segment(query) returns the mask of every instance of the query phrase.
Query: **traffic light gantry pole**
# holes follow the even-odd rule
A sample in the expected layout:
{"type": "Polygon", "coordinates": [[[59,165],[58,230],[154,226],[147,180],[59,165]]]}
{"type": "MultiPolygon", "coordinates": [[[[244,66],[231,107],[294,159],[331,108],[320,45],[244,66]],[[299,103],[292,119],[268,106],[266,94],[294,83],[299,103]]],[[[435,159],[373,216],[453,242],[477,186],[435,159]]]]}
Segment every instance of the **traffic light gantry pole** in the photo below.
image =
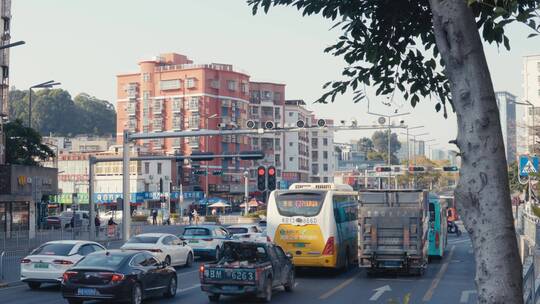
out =
{"type": "MultiPolygon", "coordinates": [[[[295,127],[264,129],[260,128],[256,129],[237,129],[215,130],[194,130],[148,133],[131,133],[127,130],[124,130],[123,137],[123,155],[122,159],[123,193],[123,207],[122,240],[127,241],[130,236],[130,189],[129,165],[130,159],[130,143],[137,140],[150,139],[180,138],[191,137],[221,136],[226,135],[261,135],[267,133],[300,132],[312,129],[322,129],[330,131],[355,130],[372,130],[374,129],[389,128],[388,126],[372,125],[360,125],[354,124],[350,126],[331,126],[295,127]]],[[[393,126],[390,128],[397,128],[406,129],[407,125],[401,125],[397,126],[393,126]]],[[[179,159],[175,155],[172,159],[179,159]]],[[[89,215],[93,217],[93,210],[91,209],[92,214],[89,215]]],[[[116,158],[111,161],[119,161],[116,158]]],[[[91,218],[91,223],[93,223],[93,218],[91,218]]]]}

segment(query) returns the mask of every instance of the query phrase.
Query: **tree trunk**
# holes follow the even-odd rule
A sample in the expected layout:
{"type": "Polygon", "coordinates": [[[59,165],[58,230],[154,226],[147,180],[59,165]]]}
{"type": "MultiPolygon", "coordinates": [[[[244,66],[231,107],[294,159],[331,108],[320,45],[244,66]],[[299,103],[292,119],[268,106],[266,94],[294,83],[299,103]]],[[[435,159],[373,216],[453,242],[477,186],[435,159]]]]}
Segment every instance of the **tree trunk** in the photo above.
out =
{"type": "Polygon", "coordinates": [[[461,154],[460,180],[455,191],[455,197],[459,213],[472,240],[476,264],[476,281],[479,303],[523,303],[522,282],[522,266],[518,251],[511,206],[506,160],[498,109],[492,83],[481,40],[472,12],[465,0],[429,0],[433,16],[433,24],[437,46],[445,64],[445,72],[450,82],[452,97],[457,116],[458,134],[456,142],[461,154]]]}

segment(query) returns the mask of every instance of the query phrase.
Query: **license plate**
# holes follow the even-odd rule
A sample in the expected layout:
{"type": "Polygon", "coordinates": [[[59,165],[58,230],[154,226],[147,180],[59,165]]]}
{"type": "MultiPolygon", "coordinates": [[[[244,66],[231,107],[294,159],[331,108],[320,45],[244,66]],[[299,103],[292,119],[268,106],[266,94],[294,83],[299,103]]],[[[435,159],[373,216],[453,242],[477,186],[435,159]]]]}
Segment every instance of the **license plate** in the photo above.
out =
{"type": "Polygon", "coordinates": [[[384,264],[385,266],[390,267],[399,267],[403,264],[399,261],[385,261],[384,264]]]}
{"type": "Polygon", "coordinates": [[[190,240],[189,243],[197,243],[200,241],[196,240],[190,240]]]}
{"type": "Polygon", "coordinates": [[[304,243],[294,243],[294,246],[300,248],[304,248],[306,244],[304,243]]]}
{"type": "Polygon", "coordinates": [[[77,293],[78,296],[93,296],[97,295],[97,290],[93,288],[78,288],[77,293]]]}
{"type": "Polygon", "coordinates": [[[47,263],[35,263],[34,266],[34,268],[41,269],[47,269],[49,268],[49,264],[47,263]]]}

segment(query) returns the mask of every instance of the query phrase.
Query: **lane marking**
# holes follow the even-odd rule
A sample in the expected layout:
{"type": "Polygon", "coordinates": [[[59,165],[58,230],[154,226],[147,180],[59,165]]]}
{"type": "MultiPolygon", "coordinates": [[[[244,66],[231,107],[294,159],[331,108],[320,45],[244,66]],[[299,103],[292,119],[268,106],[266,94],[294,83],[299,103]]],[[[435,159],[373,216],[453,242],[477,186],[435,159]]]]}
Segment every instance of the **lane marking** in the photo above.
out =
{"type": "Polygon", "coordinates": [[[411,279],[393,278],[377,278],[376,281],[380,281],[401,282],[418,282],[427,281],[424,279],[411,279]]]}
{"type": "Polygon", "coordinates": [[[461,292],[460,303],[467,303],[469,302],[469,298],[472,294],[476,294],[477,293],[476,290],[465,290],[461,292]]]}
{"type": "Polygon", "coordinates": [[[436,276],[432,282],[430,287],[425,294],[423,298],[423,302],[427,302],[430,301],[433,296],[433,294],[438,285],[439,284],[447,269],[454,253],[455,247],[455,245],[453,245],[447,258],[443,265],[441,267],[439,271],[436,276]]]}
{"type": "Polygon", "coordinates": [[[199,284],[195,284],[197,285],[193,285],[193,286],[182,289],[179,289],[178,292],[180,293],[188,291],[193,289],[198,288],[202,285],[199,284]]]}
{"type": "Polygon", "coordinates": [[[452,245],[457,244],[463,243],[470,242],[470,239],[461,239],[463,240],[448,241],[448,244],[452,245]]]}
{"type": "Polygon", "coordinates": [[[385,286],[380,287],[372,290],[376,292],[370,297],[369,301],[377,301],[384,293],[388,291],[389,292],[392,290],[389,285],[385,285],[385,286]]]}
{"type": "Polygon", "coordinates": [[[329,291],[319,297],[319,299],[323,300],[326,299],[344,288],[353,282],[356,278],[356,276],[354,276],[346,280],[329,291]]]}

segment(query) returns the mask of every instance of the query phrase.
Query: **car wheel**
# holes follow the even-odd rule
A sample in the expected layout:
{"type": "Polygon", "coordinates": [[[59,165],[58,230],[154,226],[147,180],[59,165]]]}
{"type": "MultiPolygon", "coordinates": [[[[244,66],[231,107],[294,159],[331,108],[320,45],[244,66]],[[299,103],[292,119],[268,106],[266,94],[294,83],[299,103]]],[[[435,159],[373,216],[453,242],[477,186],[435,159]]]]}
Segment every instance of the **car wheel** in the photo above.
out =
{"type": "Polygon", "coordinates": [[[140,304],[142,303],[143,295],[142,291],[141,286],[139,283],[135,283],[133,287],[132,288],[132,292],[130,302],[130,304],[140,304]]]}
{"type": "Polygon", "coordinates": [[[290,292],[292,292],[294,288],[295,284],[295,275],[294,270],[292,270],[289,275],[286,283],[284,286],[285,291],[290,292]]]}
{"type": "Polygon", "coordinates": [[[171,260],[170,256],[166,256],[164,262],[165,260],[166,265],[169,266],[171,265],[171,260]]]}
{"type": "Polygon", "coordinates": [[[219,301],[220,295],[221,294],[210,294],[209,296],[208,294],[209,301],[214,303],[219,301]]]}
{"type": "Polygon", "coordinates": [[[186,262],[185,267],[191,267],[193,263],[193,255],[190,251],[188,254],[188,256],[186,262]]]}
{"type": "Polygon", "coordinates": [[[177,282],[176,275],[173,275],[170,280],[168,286],[165,296],[167,298],[172,298],[176,296],[177,290],[177,282]]]}
{"type": "Polygon", "coordinates": [[[42,283],[36,282],[29,282],[27,283],[30,289],[35,290],[40,288],[41,284],[42,283]]]}
{"type": "Polygon", "coordinates": [[[83,300],[77,299],[68,299],[68,303],[71,304],[82,304],[83,302],[83,300]]]}

